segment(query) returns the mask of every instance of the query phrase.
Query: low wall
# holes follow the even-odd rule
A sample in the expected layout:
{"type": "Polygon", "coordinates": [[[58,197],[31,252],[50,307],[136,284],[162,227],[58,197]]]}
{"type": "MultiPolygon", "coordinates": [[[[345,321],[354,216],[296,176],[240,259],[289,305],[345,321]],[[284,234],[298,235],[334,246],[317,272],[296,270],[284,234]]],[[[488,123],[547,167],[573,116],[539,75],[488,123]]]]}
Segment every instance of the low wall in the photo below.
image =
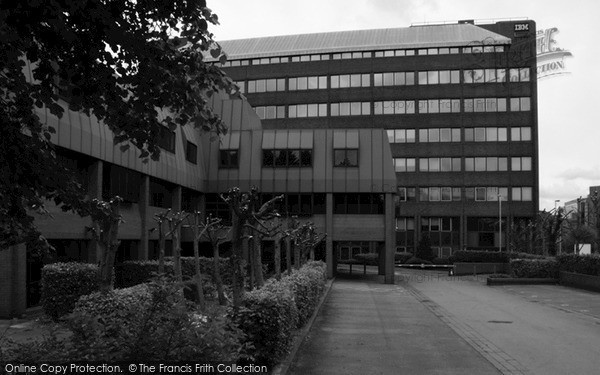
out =
{"type": "Polygon", "coordinates": [[[561,285],[574,287],[596,291],[600,292],[600,276],[594,276],[576,273],[562,271],[560,272],[559,281],[561,285]]]}
{"type": "Polygon", "coordinates": [[[547,278],[493,278],[487,277],[487,285],[491,286],[496,285],[543,285],[547,284],[551,285],[559,283],[557,279],[547,278]]]}
{"type": "Polygon", "coordinates": [[[454,275],[461,275],[484,274],[503,273],[507,273],[508,269],[508,263],[464,263],[454,263],[454,267],[453,271],[454,275]]]}

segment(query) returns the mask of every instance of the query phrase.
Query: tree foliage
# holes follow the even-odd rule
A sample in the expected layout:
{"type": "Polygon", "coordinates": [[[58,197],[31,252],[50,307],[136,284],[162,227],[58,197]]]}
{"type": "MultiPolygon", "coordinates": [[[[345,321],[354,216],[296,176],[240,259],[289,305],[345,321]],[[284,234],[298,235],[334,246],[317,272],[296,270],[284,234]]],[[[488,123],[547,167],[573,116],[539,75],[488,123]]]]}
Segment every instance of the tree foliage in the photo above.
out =
{"type": "Polygon", "coordinates": [[[56,130],[41,121],[33,108],[46,108],[55,116],[62,117],[66,104],[61,98],[67,97],[69,109],[95,116],[113,131],[115,140],[125,150],[131,143],[140,150],[143,158],[159,159],[160,152],[157,143],[163,126],[173,130],[188,123],[206,131],[225,133],[225,126],[208,105],[208,97],[218,90],[236,95],[240,92],[218,67],[206,63],[205,55],[222,60],[226,58],[208,30],[209,24],[218,24],[218,19],[202,0],[149,0],[25,1],[7,0],[0,3],[0,120],[3,126],[0,149],[0,248],[22,241],[27,237],[38,238],[29,209],[43,210],[45,200],[50,199],[67,210],[76,209],[83,198],[78,185],[56,158],[50,139],[56,130]]]}

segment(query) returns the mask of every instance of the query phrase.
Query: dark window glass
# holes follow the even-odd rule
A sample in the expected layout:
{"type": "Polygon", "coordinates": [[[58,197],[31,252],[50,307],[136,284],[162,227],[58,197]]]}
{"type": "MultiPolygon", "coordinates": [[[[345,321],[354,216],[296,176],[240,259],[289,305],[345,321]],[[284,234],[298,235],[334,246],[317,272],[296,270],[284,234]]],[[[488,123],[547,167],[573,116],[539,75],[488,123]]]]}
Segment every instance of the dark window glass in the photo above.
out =
{"type": "Polygon", "coordinates": [[[193,143],[189,141],[187,141],[186,146],[186,160],[194,164],[197,164],[197,146],[193,143]]]}
{"type": "Polygon", "coordinates": [[[287,150],[274,150],[275,167],[286,167],[287,165],[287,150]]]}
{"type": "Polygon", "coordinates": [[[165,208],[172,208],[172,193],[174,189],[174,185],[168,182],[160,180],[154,178],[150,178],[150,206],[165,208]]]}
{"type": "Polygon", "coordinates": [[[299,195],[295,194],[289,194],[287,197],[287,205],[289,214],[294,215],[298,215],[300,212],[300,208],[299,195]]]}
{"type": "Polygon", "coordinates": [[[359,213],[362,214],[370,214],[375,213],[377,212],[372,212],[373,210],[372,198],[373,198],[371,194],[360,194],[359,196],[360,200],[359,213]]]}
{"type": "Polygon", "coordinates": [[[219,167],[222,168],[238,168],[238,150],[221,150],[220,153],[219,167]]]}
{"type": "Polygon", "coordinates": [[[167,128],[163,126],[159,126],[159,136],[157,140],[158,146],[168,152],[175,153],[175,132],[171,131],[167,128]]]}
{"type": "Polygon", "coordinates": [[[312,150],[306,149],[307,150],[302,150],[300,151],[301,161],[301,166],[304,167],[312,166],[312,150]]]}
{"type": "Polygon", "coordinates": [[[312,195],[310,194],[300,194],[300,211],[299,213],[303,215],[311,215],[313,210],[312,209],[312,195]]]}
{"type": "Polygon", "coordinates": [[[263,166],[269,167],[273,167],[274,165],[274,150],[263,150],[263,166]]]}
{"type": "Polygon", "coordinates": [[[347,211],[346,205],[345,194],[334,194],[334,214],[345,214],[347,211]]]}
{"type": "Polygon", "coordinates": [[[346,195],[347,207],[347,213],[350,214],[358,214],[359,212],[359,195],[357,194],[348,194],[346,195]]]}
{"type": "Polygon", "coordinates": [[[300,151],[298,150],[288,150],[288,166],[299,166],[300,164],[300,151]]]}
{"type": "Polygon", "coordinates": [[[326,212],[326,195],[321,193],[315,193],[317,194],[313,194],[313,214],[325,214],[326,212]]]}
{"type": "Polygon", "coordinates": [[[335,149],[334,152],[334,166],[343,167],[358,167],[358,149],[335,149]]]}
{"type": "Polygon", "coordinates": [[[139,192],[141,181],[141,174],[135,171],[124,168],[113,164],[105,163],[103,167],[103,192],[102,196],[106,199],[116,196],[120,196],[126,202],[139,202],[139,192]]]}

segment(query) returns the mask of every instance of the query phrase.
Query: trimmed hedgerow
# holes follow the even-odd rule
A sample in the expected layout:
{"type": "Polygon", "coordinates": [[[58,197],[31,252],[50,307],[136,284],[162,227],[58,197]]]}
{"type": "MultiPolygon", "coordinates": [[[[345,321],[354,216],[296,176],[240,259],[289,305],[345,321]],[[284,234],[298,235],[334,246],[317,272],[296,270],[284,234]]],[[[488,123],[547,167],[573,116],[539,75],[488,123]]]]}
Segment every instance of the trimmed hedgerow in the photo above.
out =
{"type": "Polygon", "coordinates": [[[513,277],[522,278],[558,278],[558,262],[554,259],[512,259],[510,262],[510,269],[513,277]]]}
{"type": "Polygon", "coordinates": [[[576,255],[578,254],[563,254],[556,257],[558,264],[559,270],[562,271],[577,273],[595,276],[600,276],[600,255],[596,254],[576,255]]]}
{"type": "Polygon", "coordinates": [[[69,263],[56,263],[45,265],[42,270],[42,307],[44,312],[54,320],[58,320],[61,317],[72,312],[76,302],[80,297],[99,290],[99,269],[97,265],[93,264],[71,262],[69,263]]]}
{"type": "Polygon", "coordinates": [[[378,265],[379,259],[379,254],[375,253],[361,253],[363,254],[358,254],[354,255],[354,259],[358,261],[361,264],[374,265],[374,266],[378,265]]]}
{"type": "Polygon", "coordinates": [[[462,250],[460,250],[453,253],[449,258],[452,263],[463,262],[472,263],[470,262],[483,263],[508,263],[509,259],[508,254],[504,252],[488,251],[462,250]]]}
{"type": "Polygon", "coordinates": [[[414,254],[409,252],[396,252],[395,255],[395,262],[402,263],[400,264],[406,263],[409,259],[413,258],[414,254]]]}
{"type": "Polygon", "coordinates": [[[237,311],[231,310],[229,315],[246,336],[248,346],[254,347],[246,355],[254,358],[257,364],[272,365],[277,362],[287,354],[292,343],[292,334],[297,325],[298,317],[298,312],[292,292],[286,283],[269,280],[262,288],[245,293],[243,299],[243,305],[239,307],[237,311]]]}
{"type": "MultiPolygon", "coordinates": [[[[115,268],[116,280],[116,286],[120,288],[124,288],[143,283],[148,282],[154,274],[158,273],[158,260],[145,260],[143,261],[126,261],[115,268]]],[[[232,268],[229,263],[229,258],[219,258],[221,278],[224,284],[231,285],[232,276],[232,268]]],[[[181,260],[183,277],[189,279],[195,275],[195,257],[182,257],[181,260]]],[[[212,278],[214,265],[213,267],[213,258],[200,257],[200,265],[201,273],[212,278]]],[[[165,257],[165,273],[172,276],[174,268],[172,257],[165,257]]]]}
{"type": "Polygon", "coordinates": [[[324,267],[320,268],[310,267],[304,267],[288,276],[283,278],[281,282],[288,283],[291,289],[298,312],[298,328],[301,328],[309,320],[317,305],[320,297],[324,289],[325,271],[324,267]]]}
{"type": "Polygon", "coordinates": [[[403,264],[412,265],[420,265],[422,264],[427,265],[431,265],[432,263],[432,262],[427,260],[418,258],[417,257],[413,257],[409,259],[403,264]]]}
{"type": "Polygon", "coordinates": [[[442,257],[437,257],[433,259],[432,264],[437,265],[450,265],[451,263],[449,259],[450,258],[442,257]]]}

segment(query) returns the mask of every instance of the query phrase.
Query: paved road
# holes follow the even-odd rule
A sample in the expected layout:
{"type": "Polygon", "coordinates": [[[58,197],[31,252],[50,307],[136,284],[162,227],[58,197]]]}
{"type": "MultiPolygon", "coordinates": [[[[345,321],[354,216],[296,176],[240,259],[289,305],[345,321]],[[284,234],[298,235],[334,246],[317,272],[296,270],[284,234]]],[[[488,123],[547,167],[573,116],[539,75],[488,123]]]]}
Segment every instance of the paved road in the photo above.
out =
{"type": "Polygon", "coordinates": [[[600,374],[600,294],[558,286],[508,286],[486,287],[484,277],[449,277],[444,273],[433,271],[402,270],[398,272],[402,281],[398,285],[404,287],[504,373],[553,374],[600,374]]]}
{"type": "Polygon", "coordinates": [[[454,374],[500,374],[497,369],[422,303],[405,287],[397,285],[385,285],[376,280],[357,279],[353,280],[337,278],[323,307],[310,332],[309,337],[299,351],[289,373],[301,375],[312,374],[454,374]]]}

